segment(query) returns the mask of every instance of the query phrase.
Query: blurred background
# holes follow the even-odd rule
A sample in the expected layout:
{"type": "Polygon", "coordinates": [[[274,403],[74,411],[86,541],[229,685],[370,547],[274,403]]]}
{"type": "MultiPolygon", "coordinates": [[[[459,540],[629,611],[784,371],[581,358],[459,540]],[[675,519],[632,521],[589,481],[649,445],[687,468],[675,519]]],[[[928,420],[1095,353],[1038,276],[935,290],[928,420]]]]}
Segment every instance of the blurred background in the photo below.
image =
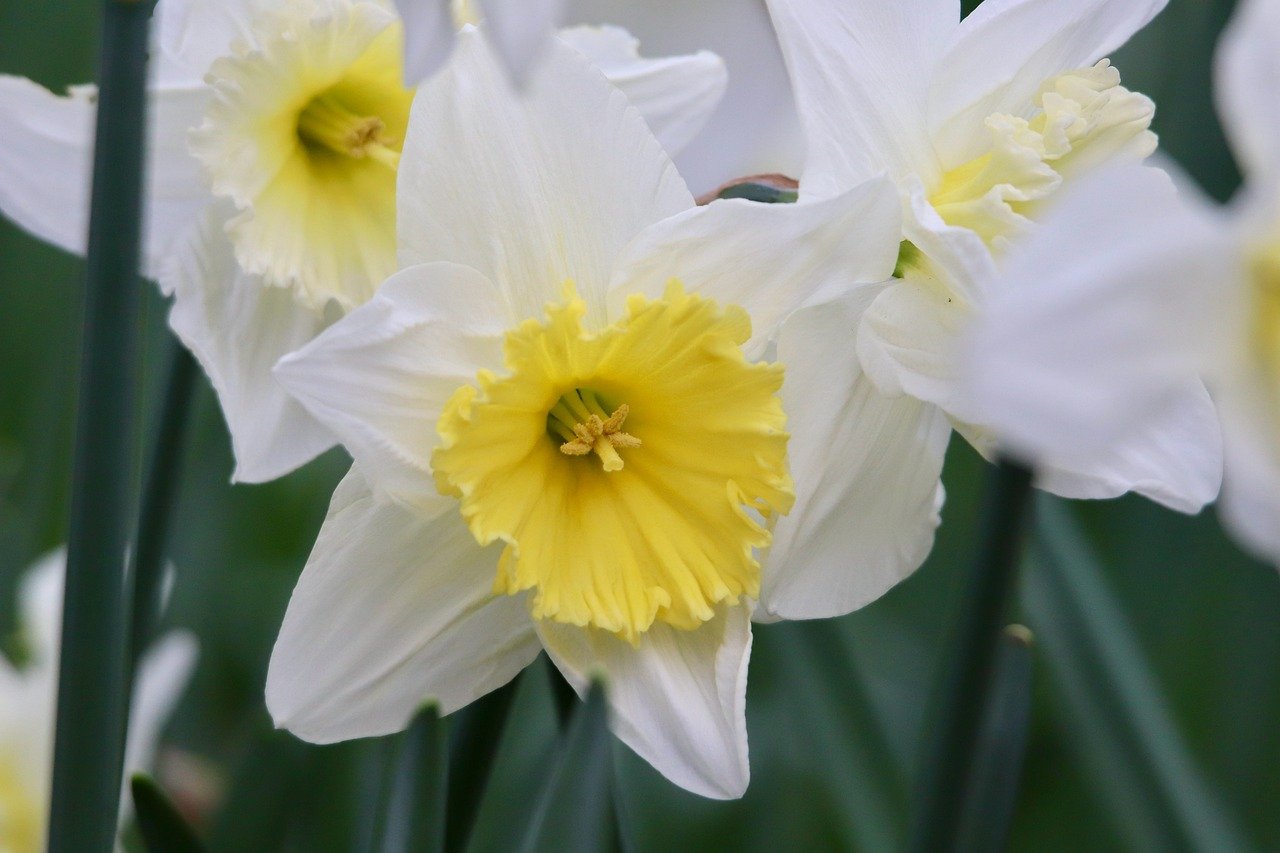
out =
{"type": "MultiPolygon", "coordinates": [[[[1019,594],[1018,617],[1035,632],[1033,713],[1023,784],[1013,820],[1013,849],[1280,849],[1280,618],[1280,582],[1274,570],[1242,555],[1224,537],[1212,512],[1188,519],[1136,498],[1086,504],[1042,503],[1019,594]]],[[[753,781],[744,800],[720,804],[684,793],[617,744],[615,765],[626,833],[640,850],[825,848],[883,850],[901,846],[935,670],[971,551],[984,463],[956,439],[944,474],[949,496],[936,549],[923,569],[875,604],[842,620],[758,627],[747,701],[753,781]]],[[[229,440],[210,387],[200,385],[171,545],[177,581],[165,623],[191,629],[202,642],[198,670],[166,731],[159,779],[198,821],[215,850],[359,850],[372,829],[371,780],[377,779],[388,744],[374,739],[319,749],[273,731],[262,700],[267,660],[289,595],[347,459],[338,450],[270,486],[232,486],[229,440]]],[[[6,636],[15,628],[13,590],[26,566],[64,540],[83,264],[0,221],[0,628],[6,636]]],[[[1233,4],[1230,0],[1171,0],[1167,11],[1114,58],[1127,86],[1155,98],[1161,147],[1218,199],[1228,198],[1239,180],[1212,110],[1210,86],[1212,48],[1233,4]]],[[[28,76],[53,89],[93,76],[97,13],[93,0],[0,3],[0,72],[28,76]]],[[[546,771],[544,759],[557,731],[546,673],[538,663],[522,679],[472,849],[504,849],[546,771]]],[[[146,311],[145,414],[153,422],[167,357],[166,307],[151,287],[146,311]]]]}

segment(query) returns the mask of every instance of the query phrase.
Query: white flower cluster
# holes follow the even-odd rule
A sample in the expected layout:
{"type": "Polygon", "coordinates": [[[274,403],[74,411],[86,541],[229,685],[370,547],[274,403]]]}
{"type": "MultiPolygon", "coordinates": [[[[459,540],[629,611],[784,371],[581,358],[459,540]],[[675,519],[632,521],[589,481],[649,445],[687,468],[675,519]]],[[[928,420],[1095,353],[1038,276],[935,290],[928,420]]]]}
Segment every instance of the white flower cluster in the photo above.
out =
{"type": "MultiPolygon", "coordinates": [[[[1039,487],[1067,497],[1107,498],[1133,491],[1188,513],[1216,499],[1226,470],[1226,514],[1247,544],[1280,560],[1280,0],[1246,0],[1222,48],[1220,101],[1250,182],[1232,213],[1213,212],[1151,164],[1153,102],[1124,88],[1107,57],[1162,9],[1166,0],[987,0],[962,21],[959,0],[790,0],[664,3],[405,0],[159,0],[152,97],[145,270],[173,300],[170,325],[208,372],[232,435],[239,481],[280,477],[339,442],[353,458],[293,596],[271,661],[265,700],[278,724],[315,743],[397,732],[427,699],[450,713],[509,681],[544,650],[576,690],[605,679],[616,734],[675,783],[709,797],[740,797],[748,783],[745,695],[753,622],[840,616],[873,601],[923,563],[940,520],[943,458],[953,429],[985,455],[1015,455],[1034,465],[1039,487]],[[694,196],[742,176],[799,172],[797,204],[725,199],[697,205],[694,196]],[[636,29],[648,49],[704,50],[649,59],[626,29],[597,25],[605,14],[636,29]]],[[[37,236],[82,251],[94,97],[88,86],[58,97],[25,80],[0,76],[0,210],[37,236]]]]}

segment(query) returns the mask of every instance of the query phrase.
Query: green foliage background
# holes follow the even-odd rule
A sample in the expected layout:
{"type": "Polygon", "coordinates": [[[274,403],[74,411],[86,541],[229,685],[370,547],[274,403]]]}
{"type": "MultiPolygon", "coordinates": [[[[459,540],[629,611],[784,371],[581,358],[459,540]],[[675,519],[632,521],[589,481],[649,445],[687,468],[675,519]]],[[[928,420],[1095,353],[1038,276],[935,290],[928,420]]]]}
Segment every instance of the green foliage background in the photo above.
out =
{"type": "MultiPolygon", "coordinates": [[[[1034,719],[1013,832],[1014,849],[1280,848],[1280,681],[1275,677],[1280,641],[1280,584],[1273,570],[1241,555],[1223,536],[1212,514],[1184,518],[1137,499],[1045,509],[1023,578],[1021,617],[1036,633],[1034,719]]],[[[976,498],[985,467],[961,440],[954,441],[945,474],[949,497],[935,553],[920,571],[877,603],[842,620],[759,627],[751,666],[748,709],[753,781],[745,799],[725,804],[703,800],[674,788],[620,745],[614,750],[626,834],[640,850],[840,848],[878,850],[900,847],[929,697],[963,571],[973,550],[976,498]]],[[[261,700],[267,660],[284,607],[346,460],[337,450],[284,480],[265,486],[231,486],[229,443],[212,391],[200,386],[173,547],[178,579],[166,622],[194,630],[203,644],[198,672],[167,732],[170,745],[203,758],[222,785],[221,805],[202,826],[216,850],[361,850],[373,823],[370,792],[387,744],[372,740],[316,749],[272,730],[261,700]]],[[[13,628],[13,586],[27,564],[64,539],[83,264],[0,222],[0,625],[13,628]]],[[[1215,197],[1227,198],[1239,181],[1213,113],[1209,87],[1212,47],[1233,3],[1228,0],[1173,0],[1161,17],[1115,58],[1128,86],[1155,97],[1163,147],[1215,197]]],[[[0,3],[0,69],[58,87],[92,77],[97,7],[89,0],[6,2],[0,3]]],[[[476,849],[503,849],[541,781],[556,725],[544,672],[536,665],[525,675],[474,841],[476,849]]],[[[166,345],[163,302],[152,292],[147,311],[146,414],[153,417],[166,345]]]]}

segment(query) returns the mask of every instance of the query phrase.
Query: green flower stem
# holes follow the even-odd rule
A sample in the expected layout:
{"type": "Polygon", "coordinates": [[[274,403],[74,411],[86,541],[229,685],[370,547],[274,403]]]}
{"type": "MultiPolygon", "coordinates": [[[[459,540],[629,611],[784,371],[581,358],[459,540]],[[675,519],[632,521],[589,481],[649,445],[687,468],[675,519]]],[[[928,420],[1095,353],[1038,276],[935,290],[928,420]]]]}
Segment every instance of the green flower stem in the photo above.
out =
{"type": "Polygon", "coordinates": [[[124,563],[135,495],[133,444],[140,283],[139,279],[146,99],[146,71],[151,3],[111,0],[104,5],[94,167],[89,226],[83,343],[77,416],[48,845],[50,853],[108,853],[114,848],[126,716],[127,596],[124,563]]]}
{"type": "Polygon", "coordinates": [[[1008,846],[1008,837],[1019,789],[1031,714],[1032,686],[1032,633],[1022,625],[1011,625],[1003,631],[997,654],[994,678],[980,736],[975,764],[968,788],[960,834],[960,848],[967,850],[1005,850],[1008,846]]]}
{"type": "Polygon", "coordinates": [[[993,679],[998,642],[1016,573],[1031,496],[1032,471],[1006,460],[997,466],[988,485],[983,511],[983,540],[963,595],[959,619],[947,647],[951,653],[942,663],[943,686],[934,703],[934,744],[920,778],[919,801],[912,828],[910,849],[923,852],[955,849],[969,781],[972,777],[980,742],[979,734],[993,679]]]}
{"type": "Polygon", "coordinates": [[[462,852],[466,847],[485,791],[508,715],[516,693],[517,678],[473,703],[454,716],[449,748],[448,787],[445,850],[462,852]]]}
{"type": "Polygon", "coordinates": [[[130,642],[130,659],[131,665],[146,648],[160,613],[160,600],[169,529],[181,476],[182,461],[193,394],[199,369],[194,357],[177,340],[172,339],[168,375],[141,503],[134,564],[134,590],[130,642]]]}

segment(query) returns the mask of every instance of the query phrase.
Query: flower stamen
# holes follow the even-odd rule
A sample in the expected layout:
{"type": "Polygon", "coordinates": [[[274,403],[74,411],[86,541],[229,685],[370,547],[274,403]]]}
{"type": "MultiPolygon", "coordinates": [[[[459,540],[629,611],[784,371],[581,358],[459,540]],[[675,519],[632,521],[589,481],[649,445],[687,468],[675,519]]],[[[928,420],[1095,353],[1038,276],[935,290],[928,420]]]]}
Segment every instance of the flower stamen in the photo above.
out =
{"type": "Polygon", "coordinates": [[[593,391],[586,389],[576,389],[562,396],[548,415],[548,430],[565,441],[560,445],[561,453],[571,456],[584,456],[594,452],[600,457],[605,471],[618,471],[624,467],[624,462],[615,449],[620,447],[633,448],[641,445],[640,439],[621,430],[630,409],[626,403],[617,406],[611,414],[605,414],[606,410],[593,391]]]}
{"type": "Polygon", "coordinates": [[[377,116],[361,116],[348,109],[337,97],[330,93],[317,96],[300,113],[297,126],[298,137],[311,149],[320,149],[355,159],[367,158],[394,170],[398,167],[400,154],[389,146],[392,141],[385,133],[385,122],[377,116]]]}

